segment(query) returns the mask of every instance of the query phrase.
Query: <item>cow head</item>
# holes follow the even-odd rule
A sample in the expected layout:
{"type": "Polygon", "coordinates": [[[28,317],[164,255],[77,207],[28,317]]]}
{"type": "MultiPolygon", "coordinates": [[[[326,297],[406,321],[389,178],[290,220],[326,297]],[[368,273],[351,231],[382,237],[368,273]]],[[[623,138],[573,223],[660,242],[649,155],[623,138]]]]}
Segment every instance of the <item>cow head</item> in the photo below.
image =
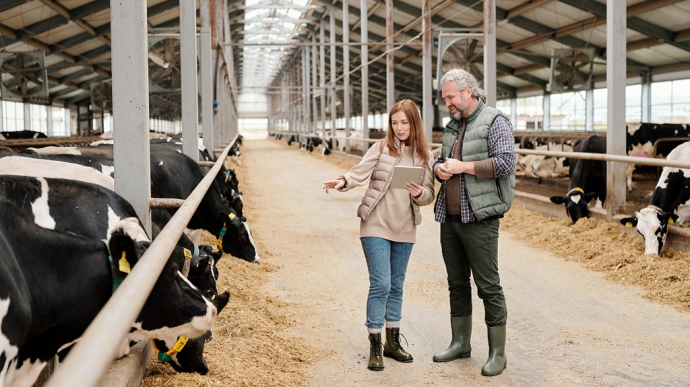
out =
{"type": "MultiPolygon", "coordinates": [[[[197,373],[204,375],[208,372],[208,367],[203,355],[205,343],[211,339],[212,331],[207,331],[202,336],[192,339],[188,339],[184,337],[171,338],[164,340],[152,340],[153,346],[158,354],[158,359],[163,362],[168,362],[176,372],[197,373]]],[[[214,297],[212,301],[220,313],[227,304],[229,300],[229,292],[214,297]]]]}
{"type": "Polygon", "coordinates": [[[217,287],[216,283],[218,278],[218,270],[216,266],[217,262],[222,256],[222,252],[213,252],[211,246],[205,245],[199,246],[199,255],[193,258],[190,267],[188,279],[199,289],[203,296],[210,300],[214,296],[218,295],[217,287]]]}
{"type": "Polygon", "coordinates": [[[669,212],[665,212],[656,206],[649,206],[642,209],[633,217],[627,217],[620,220],[620,223],[628,227],[635,227],[638,233],[643,237],[645,244],[645,254],[654,255],[659,255],[667,237],[668,233],[668,225],[673,223],[678,220],[678,215],[669,212]]]}
{"type": "Polygon", "coordinates": [[[558,204],[564,204],[565,206],[567,215],[572,219],[573,223],[576,223],[578,219],[582,218],[589,217],[588,203],[599,196],[598,192],[585,193],[580,187],[571,190],[564,196],[554,196],[550,197],[551,202],[558,204]]]}
{"type": "MultiPolygon", "coordinates": [[[[162,271],[133,326],[128,337],[132,340],[139,340],[149,338],[166,338],[174,336],[197,337],[211,329],[217,313],[216,307],[206,300],[195,286],[178,271],[182,269],[174,257],[169,257],[162,271]]],[[[125,260],[128,267],[136,265],[138,259],[150,243],[142,242],[135,244],[129,236],[116,229],[113,233],[108,243],[113,260],[125,260]]]]}
{"type": "Polygon", "coordinates": [[[254,242],[248,225],[230,208],[228,213],[222,212],[219,214],[221,222],[223,222],[223,227],[218,238],[218,249],[226,253],[245,260],[249,262],[260,262],[254,242]]]}

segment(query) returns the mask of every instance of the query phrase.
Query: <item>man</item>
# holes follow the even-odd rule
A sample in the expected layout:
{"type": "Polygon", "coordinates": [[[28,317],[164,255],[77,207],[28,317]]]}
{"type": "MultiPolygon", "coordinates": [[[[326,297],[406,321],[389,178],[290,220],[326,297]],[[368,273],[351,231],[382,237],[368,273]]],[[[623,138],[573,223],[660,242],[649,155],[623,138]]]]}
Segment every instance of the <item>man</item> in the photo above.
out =
{"type": "Polygon", "coordinates": [[[482,369],[482,375],[489,376],[499,375],[505,368],[507,363],[505,351],[507,310],[498,272],[498,240],[499,220],[510,207],[514,196],[516,158],[514,148],[514,139],[510,122],[499,110],[485,105],[485,96],[474,77],[464,70],[454,69],[446,73],[441,80],[443,97],[452,117],[443,132],[442,151],[433,167],[436,177],[442,184],[435,207],[435,218],[441,225],[440,237],[443,257],[447,271],[450,296],[452,339],[449,348],[433,357],[434,361],[441,362],[470,357],[471,351],[472,308],[470,274],[474,277],[479,297],[483,300],[488,333],[489,357],[482,369]]]}

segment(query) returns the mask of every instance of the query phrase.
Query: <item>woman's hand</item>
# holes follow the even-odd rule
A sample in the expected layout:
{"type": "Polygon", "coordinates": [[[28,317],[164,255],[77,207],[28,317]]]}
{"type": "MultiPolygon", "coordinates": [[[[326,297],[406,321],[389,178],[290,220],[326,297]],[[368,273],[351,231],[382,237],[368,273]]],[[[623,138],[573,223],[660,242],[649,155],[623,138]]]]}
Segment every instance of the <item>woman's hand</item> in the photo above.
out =
{"type": "Polygon", "coordinates": [[[419,198],[423,192],[422,188],[418,183],[414,182],[410,182],[405,185],[405,187],[408,191],[409,193],[413,195],[414,198],[419,198]]]}
{"type": "Polygon", "coordinates": [[[327,194],[329,189],[338,189],[342,188],[345,184],[345,181],[342,179],[335,179],[337,180],[332,180],[324,182],[323,188],[326,192],[327,194]]]}

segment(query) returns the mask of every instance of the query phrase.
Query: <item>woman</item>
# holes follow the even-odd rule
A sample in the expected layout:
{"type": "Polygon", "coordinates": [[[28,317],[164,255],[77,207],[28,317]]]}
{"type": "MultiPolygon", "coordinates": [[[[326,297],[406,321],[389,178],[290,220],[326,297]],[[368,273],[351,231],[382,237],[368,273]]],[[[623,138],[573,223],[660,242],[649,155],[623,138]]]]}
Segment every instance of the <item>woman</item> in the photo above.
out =
{"type": "Polygon", "coordinates": [[[361,218],[360,237],[368,267],[370,284],[367,306],[367,325],[370,344],[370,356],[367,369],[379,371],[384,368],[381,352],[386,356],[402,362],[413,362],[413,357],[401,347],[399,334],[404,280],[409,258],[416,237],[416,226],[422,222],[419,206],[430,204],[434,198],[434,176],[431,166],[433,159],[428,148],[428,143],[424,135],[422,122],[416,105],[410,100],[402,100],[395,104],[389,113],[389,126],[386,137],[373,145],[358,164],[348,172],[334,180],[326,181],[323,187],[326,191],[335,188],[342,192],[370,182],[357,214],[361,218]],[[420,182],[408,182],[403,190],[390,187],[395,165],[422,167],[420,182]],[[381,335],[385,320],[386,340],[382,349],[381,335]]]}

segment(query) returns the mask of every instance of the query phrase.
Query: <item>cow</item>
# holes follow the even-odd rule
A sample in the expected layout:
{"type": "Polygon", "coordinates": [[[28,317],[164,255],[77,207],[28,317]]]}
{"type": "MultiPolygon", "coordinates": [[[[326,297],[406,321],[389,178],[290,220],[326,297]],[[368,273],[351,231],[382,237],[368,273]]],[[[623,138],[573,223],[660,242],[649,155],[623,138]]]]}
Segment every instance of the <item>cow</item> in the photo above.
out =
{"type": "MultiPolygon", "coordinates": [[[[516,169],[524,172],[533,177],[558,177],[567,174],[567,165],[565,157],[555,157],[539,155],[526,155],[519,158],[516,162],[516,169]]],[[[535,148],[537,150],[555,150],[567,152],[572,152],[572,146],[563,144],[560,150],[557,144],[550,143],[547,145],[540,145],[535,148]]]]}
{"type": "MultiPolygon", "coordinates": [[[[605,161],[578,159],[573,159],[569,161],[569,173],[570,179],[569,190],[565,196],[554,196],[550,197],[551,202],[565,205],[567,215],[571,218],[574,224],[579,218],[589,217],[588,204],[593,200],[598,199],[597,207],[602,206],[606,198],[606,165],[605,161]]],[[[606,153],[606,138],[595,135],[585,138],[577,141],[574,147],[574,152],[593,153],[606,153]]]]}
{"type": "Polygon", "coordinates": [[[19,139],[28,139],[47,138],[47,135],[41,132],[34,131],[28,130],[23,130],[19,131],[4,131],[0,133],[4,138],[8,140],[19,139]]]}
{"type": "Polygon", "coordinates": [[[41,177],[60,178],[94,183],[114,191],[114,179],[108,174],[103,173],[96,169],[76,164],[60,161],[38,159],[22,155],[12,154],[10,155],[0,155],[0,175],[16,175],[41,177]]]}
{"type": "MultiPolygon", "coordinates": [[[[207,191],[187,226],[193,230],[204,229],[218,237],[219,250],[250,262],[260,262],[250,230],[245,218],[239,214],[222,196],[218,185],[214,182],[207,191]]],[[[153,147],[150,155],[151,175],[151,197],[186,199],[204,177],[199,165],[195,161],[180,152],[153,147]]],[[[82,155],[99,156],[112,160],[112,146],[105,145],[95,147],[79,148],[82,155]]],[[[5,158],[22,158],[19,156],[6,156],[0,159],[0,174],[23,174],[3,172],[2,163],[5,158]]],[[[39,160],[33,160],[35,163],[46,162],[58,163],[57,161],[39,160]]],[[[73,164],[71,166],[92,170],[88,173],[94,173],[93,169],[73,164]]],[[[85,181],[94,181],[65,176],[56,176],[85,181]]],[[[37,167],[38,171],[30,176],[40,176],[41,167],[37,167]]],[[[113,189],[114,182],[107,188],[113,189]]],[[[19,161],[15,167],[19,168],[21,161],[19,161]]],[[[177,210],[170,210],[173,215],[177,210]]],[[[32,160],[24,156],[24,160],[32,160]]],[[[55,157],[51,155],[42,157],[55,157]]]]}
{"type": "MultiPolygon", "coordinates": [[[[664,167],[648,206],[636,212],[635,216],[620,219],[621,224],[631,227],[635,227],[638,233],[643,237],[645,244],[645,254],[654,255],[659,255],[667,237],[669,224],[676,223],[682,227],[690,226],[690,169],[682,169],[671,167],[664,167]]],[[[690,142],[686,142],[671,151],[666,160],[690,162],[690,142]]]]}
{"type": "MultiPolygon", "coordinates": [[[[17,211],[41,227],[74,233],[92,239],[108,239],[115,225],[125,218],[136,219],[136,214],[131,204],[115,192],[93,184],[69,180],[0,175],[0,199],[15,205],[17,211]]],[[[171,259],[177,262],[179,267],[183,269],[187,256],[190,261],[188,268],[188,279],[203,295],[215,305],[219,314],[229,299],[229,293],[218,294],[216,283],[218,276],[217,262],[222,256],[222,252],[213,252],[210,245],[194,246],[186,235],[182,234],[171,255],[171,259]]],[[[190,343],[182,349],[178,348],[175,358],[177,368],[186,372],[208,371],[203,355],[203,344],[194,339],[189,339],[190,343]]],[[[154,239],[171,217],[165,210],[152,210],[153,232],[154,239]]],[[[165,341],[177,341],[177,335],[161,341],[161,347],[165,347],[165,341]]]]}
{"type": "MultiPolygon", "coordinates": [[[[643,123],[638,126],[627,126],[626,141],[627,155],[635,157],[656,157],[665,158],[675,148],[685,141],[690,140],[688,131],[682,124],[665,124],[643,123]],[[675,139],[680,141],[660,142],[655,153],[654,144],[661,139],[675,139]]],[[[631,163],[626,163],[626,183],[628,191],[633,191],[632,175],[636,166],[631,163]]]]}
{"type": "MultiPolygon", "coordinates": [[[[119,283],[136,264],[150,244],[136,219],[126,219],[117,224],[107,241],[89,239],[74,234],[47,229],[39,226],[16,210],[16,205],[0,200],[0,328],[0,380],[4,386],[31,386],[47,363],[56,353],[62,360],[72,344],[80,338],[86,328],[109,299],[119,283]]],[[[166,336],[198,337],[211,330],[217,310],[179,271],[178,263],[169,258],[143,307],[126,337],[127,341],[157,338],[163,331],[166,336]]]]}

